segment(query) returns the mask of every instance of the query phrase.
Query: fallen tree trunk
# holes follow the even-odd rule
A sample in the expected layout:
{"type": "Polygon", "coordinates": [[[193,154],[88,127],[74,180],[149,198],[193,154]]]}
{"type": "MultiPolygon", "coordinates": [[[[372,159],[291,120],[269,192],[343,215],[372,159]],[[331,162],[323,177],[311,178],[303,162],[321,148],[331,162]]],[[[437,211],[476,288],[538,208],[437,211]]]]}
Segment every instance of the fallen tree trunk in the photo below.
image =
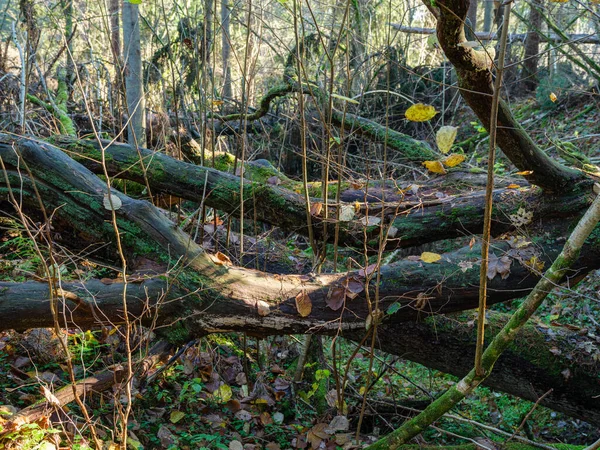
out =
{"type": "MultiPolygon", "coordinates": [[[[328,323],[357,326],[369,313],[366,290],[373,299],[376,290],[370,274],[355,272],[307,276],[277,275],[215,263],[203,249],[156,208],[147,202],[132,199],[113,189],[110,195],[120,204],[114,218],[107,202],[108,194],[106,183],[51,145],[17,141],[12,144],[0,144],[0,156],[7,169],[5,185],[0,188],[0,194],[11,194],[14,185],[20,187],[19,198],[38,209],[42,201],[49,217],[63,221],[75,230],[75,236],[96,242],[113,243],[108,248],[114,248],[113,219],[118,224],[122,243],[129,255],[137,254],[151,257],[180,272],[173,282],[196,295],[186,299],[184,311],[192,315],[213,303],[228,305],[228,299],[237,302],[239,312],[251,316],[264,305],[264,320],[272,320],[285,332],[294,332],[294,326],[287,327],[286,323],[294,324],[299,314],[296,304],[298,296],[306,296],[312,307],[307,312],[302,310],[304,320],[318,327],[328,323]],[[18,172],[19,168],[25,166],[28,174],[18,172]],[[34,186],[31,179],[32,174],[36,177],[34,186]]],[[[473,308],[477,304],[479,245],[473,245],[446,254],[437,262],[431,265],[415,259],[401,261],[381,267],[377,292],[382,312],[395,303],[402,307],[390,319],[394,321],[412,320],[430,314],[437,314],[473,308]]],[[[498,258],[498,270],[492,274],[490,304],[522,296],[537,283],[539,272],[531,262],[533,256],[538,264],[551,262],[560,250],[565,229],[569,225],[562,220],[549,221],[544,224],[543,252],[537,250],[532,243],[513,247],[508,241],[497,242],[492,257],[498,258]]],[[[596,235],[583,252],[574,273],[580,275],[600,266],[600,236],[596,235]]],[[[425,224],[426,231],[436,236],[430,224],[425,224]]],[[[221,311],[226,315],[234,311],[229,306],[221,311]]]]}
{"type": "MultiPolygon", "coordinates": [[[[545,406],[600,426],[600,403],[594,398],[600,394],[600,384],[596,375],[600,370],[600,361],[597,350],[597,338],[582,331],[533,323],[526,326],[509,351],[505,352],[485,384],[493,388],[534,402],[549,390],[554,391],[541,401],[545,406]]],[[[335,335],[342,329],[342,336],[357,341],[363,338],[365,331],[364,321],[345,323],[310,320],[274,312],[262,317],[257,310],[234,300],[219,300],[188,316],[185,312],[186,293],[168,284],[166,280],[151,279],[138,284],[129,284],[126,290],[131,319],[142,323],[162,326],[184,319],[187,331],[181,334],[186,338],[224,331],[241,331],[262,336],[293,333],[335,335]]],[[[384,351],[453,375],[462,376],[472,368],[476,334],[469,312],[457,317],[436,316],[424,322],[393,323],[390,319],[385,321],[378,327],[377,347],[384,351]]],[[[61,304],[68,322],[63,325],[86,329],[101,325],[123,323],[122,296],[124,288],[123,283],[105,284],[94,280],[83,283],[62,284],[63,291],[74,294],[96,310],[96,314],[69,300],[61,304]]],[[[4,319],[0,327],[22,330],[31,327],[45,327],[53,325],[48,287],[45,283],[27,282],[23,283],[0,283],[0,314],[4,319]]],[[[489,338],[508,320],[506,315],[488,312],[489,338]]],[[[181,327],[165,332],[168,337],[183,331],[181,327]]]]}
{"type": "MultiPolygon", "coordinates": [[[[372,216],[384,217],[382,223],[393,226],[397,231],[386,243],[386,249],[405,248],[439,240],[463,236],[470,233],[479,234],[483,225],[484,191],[432,200],[420,199],[384,204],[367,204],[363,202],[367,192],[360,189],[354,194],[347,190],[347,196],[361,199],[360,209],[352,220],[340,222],[339,244],[363,248],[366,231],[369,247],[374,250],[378,249],[379,226],[365,226],[361,221],[367,211],[372,216]]],[[[204,204],[234,215],[239,209],[240,178],[231,174],[179,161],[164,154],[144,149],[134,150],[130,145],[105,142],[104,157],[109,175],[143,184],[147,181],[154,193],[165,193],[189,200],[199,202],[204,198],[204,204]]],[[[534,223],[555,219],[575,218],[583,213],[589,203],[585,195],[569,192],[553,195],[541,192],[536,188],[498,189],[495,194],[492,221],[492,234],[496,236],[514,228],[509,218],[526,204],[534,223]]],[[[309,234],[306,224],[306,204],[303,196],[279,186],[267,183],[266,176],[262,182],[244,181],[244,198],[253,200],[245,202],[244,211],[246,216],[305,236],[309,234]]],[[[57,141],[65,152],[95,173],[103,173],[101,148],[97,142],[62,138],[57,141]]],[[[333,240],[332,232],[327,236],[322,235],[321,217],[314,216],[313,227],[317,238],[333,240]]],[[[332,206],[328,216],[336,217],[335,208],[354,208],[354,201],[332,206]]]]}
{"type": "MultiPolygon", "coordinates": [[[[99,282],[81,283],[60,283],[60,289],[50,295],[47,284],[31,282],[21,284],[5,283],[0,288],[0,311],[4,326],[19,329],[52,324],[49,299],[59,297],[61,307],[59,320],[67,327],[75,320],[79,326],[90,327],[98,323],[118,323],[123,321],[122,296],[126,292],[131,320],[150,320],[157,315],[158,325],[177,324],[169,329],[173,336],[198,336],[208,333],[234,330],[258,335],[315,332],[326,334],[354,332],[357,337],[362,336],[369,311],[365,290],[374,298],[376,293],[371,271],[308,276],[278,275],[217,264],[185,233],[148,202],[132,199],[115,190],[111,190],[114,211],[107,204],[108,192],[106,183],[53,146],[28,140],[0,144],[0,156],[6,169],[4,182],[0,187],[0,195],[23,201],[12,206],[39,208],[42,203],[55,227],[68,225],[94,242],[103,242],[114,249],[114,230],[111,223],[116,219],[127,256],[137,253],[163,262],[166,272],[162,278],[142,281],[129,278],[126,286],[116,281],[107,285],[99,282]]],[[[438,263],[428,264],[418,260],[407,260],[381,267],[378,290],[380,310],[385,312],[390,305],[398,304],[398,312],[382,317],[379,327],[397,332],[408,327],[396,325],[434,314],[469,309],[477,304],[479,247],[475,245],[444,254],[438,263]]],[[[534,248],[526,245],[528,253],[520,254],[523,248],[512,248],[508,241],[496,242],[493,250],[506,258],[490,283],[490,304],[525,295],[537,281],[539,273],[527,264],[525,256],[533,255],[534,248]]],[[[543,247],[543,253],[535,253],[540,261],[551,261],[562,246],[565,222],[560,227],[557,221],[548,223],[547,233],[536,244],[543,247]]],[[[573,275],[580,275],[600,265],[600,236],[597,232],[584,250],[573,275]]],[[[413,345],[408,337],[404,345],[413,345]]],[[[397,341],[393,348],[401,348],[397,341]]]]}

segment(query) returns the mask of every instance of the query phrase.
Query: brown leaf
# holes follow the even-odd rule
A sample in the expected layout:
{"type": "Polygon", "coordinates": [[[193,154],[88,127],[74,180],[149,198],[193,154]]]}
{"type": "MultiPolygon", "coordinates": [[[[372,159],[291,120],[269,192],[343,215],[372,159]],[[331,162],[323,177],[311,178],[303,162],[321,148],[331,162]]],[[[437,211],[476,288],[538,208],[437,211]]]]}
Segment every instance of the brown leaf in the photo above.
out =
{"type": "Polygon", "coordinates": [[[273,424],[273,420],[270,414],[266,411],[265,411],[260,414],[260,421],[262,424],[264,426],[273,424]]]}
{"type": "Polygon", "coordinates": [[[364,283],[354,278],[349,278],[344,283],[346,290],[345,294],[348,299],[352,300],[360,293],[364,290],[364,283]]]}
{"type": "Polygon", "coordinates": [[[106,285],[110,285],[114,283],[114,280],[109,278],[104,278],[100,279],[100,282],[106,285]]]}
{"type": "Polygon", "coordinates": [[[365,278],[370,275],[374,273],[377,268],[377,264],[375,263],[370,265],[369,265],[365,268],[359,270],[357,274],[361,277],[365,278]]]}
{"type": "Polygon", "coordinates": [[[324,431],[328,424],[322,423],[318,423],[310,429],[307,435],[307,439],[310,443],[313,450],[319,448],[322,442],[330,437],[330,435],[324,431]]]}
{"type": "Polygon", "coordinates": [[[313,216],[318,216],[321,214],[323,206],[323,203],[319,202],[315,202],[311,204],[310,210],[310,214],[313,216]]]}
{"type": "Polygon", "coordinates": [[[513,261],[507,256],[503,256],[498,258],[495,254],[491,253],[489,254],[487,276],[491,280],[498,274],[500,274],[502,279],[506,279],[510,274],[510,267],[513,261]]]}
{"type": "Polygon", "coordinates": [[[309,296],[307,295],[305,291],[301,291],[295,298],[296,302],[296,307],[301,317],[306,317],[311,314],[312,308],[312,303],[309,296]]]}
{"type": "Polygon", "coordinates": [[[226,255],[220,252],[217,252],[213,257],[213,262],[214,260],[215,264],[220,265],[231,266],[232,264],[230,258],[226,255]]]}
{"type": "Polygon", "coordinates": [[[328,307],[334,311],[338,310],[343,306],[346,294],[346,289],[341,287],[337,287],[329,290],[326,303],[327,303],[328,307]]]}

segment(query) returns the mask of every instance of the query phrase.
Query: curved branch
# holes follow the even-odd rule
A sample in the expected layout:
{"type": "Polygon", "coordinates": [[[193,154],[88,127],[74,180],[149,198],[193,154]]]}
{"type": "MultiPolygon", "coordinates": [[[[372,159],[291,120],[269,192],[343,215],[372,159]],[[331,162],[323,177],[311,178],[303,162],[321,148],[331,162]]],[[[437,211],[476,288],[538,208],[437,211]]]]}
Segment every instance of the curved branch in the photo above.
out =
{"type": "MultiPolygon", "coordinates": [[[[437,36],[446,56],[456,69],[461,94],[467,103],[473,110],[486,129],[490,129],[490,115],[493,91],[492,82],[492,62],[486,50],[478,50],[465,44],[464,22],[468,8],[468,2],[464,0],[439,0],[439,17],[437,27],[437,36]]],[[[579,188],[578,183],[590,182],[584,173],[564,166],[551,158],[536,145],[528,134],[514,118],[508,106],[504,101],[500,101],[498,115],[498,124],[497,143],[504,153],[520,171],[532,171],[524,177],[529,181],[549,191],[574,191],[579,188]]]]}

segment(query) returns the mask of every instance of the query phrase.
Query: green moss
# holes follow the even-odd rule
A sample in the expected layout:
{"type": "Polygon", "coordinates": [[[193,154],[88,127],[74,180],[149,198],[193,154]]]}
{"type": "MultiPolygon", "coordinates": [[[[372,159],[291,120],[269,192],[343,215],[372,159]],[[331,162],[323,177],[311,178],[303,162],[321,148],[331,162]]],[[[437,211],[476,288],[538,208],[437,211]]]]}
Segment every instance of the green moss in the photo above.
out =
{"type": "Polygon", "coordinates": [[[160,333],[164,333],[165,339],[170,343],[176,345],[183,345],[190,341],[190,334],[181,321],[179,321],[174,324],[168,327],[163,329],[160,333]]]}

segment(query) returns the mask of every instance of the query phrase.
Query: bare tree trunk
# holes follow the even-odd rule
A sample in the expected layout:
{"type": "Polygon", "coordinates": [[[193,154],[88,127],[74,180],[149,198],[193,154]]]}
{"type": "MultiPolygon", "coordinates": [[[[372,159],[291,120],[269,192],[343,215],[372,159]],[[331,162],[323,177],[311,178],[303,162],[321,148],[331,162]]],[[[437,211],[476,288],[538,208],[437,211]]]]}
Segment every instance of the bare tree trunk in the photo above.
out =
{"type": "Polygon", "coordinates": [[[222,41],[222,55],[223,79],[223,85],[222,98],[232,98],[231,71],[229,64],[230,53],[231,49],[230,36],[230,17],[229,0],[221,0],[221,19],[222,41]]]}
{"type": "Polygon", "coordinates": [[[123,22],[124,58],[126,93],[129,122],[128,129],[128,142],[137,147],[146,147],[146,142],[145,129],[146,125],[145,114],[146,116],[143,86],[139,20],[139,5],[125,1],[123,4],[122,16],[123,22]]]}
{"type": "Polygon", "coordinates": [[[67,100],[72,97],[74,74],[73,51],[73,37],[72,35],[74,31],[73,24],[73,0],[63,0],[61,3],[65,18],[65,25],[64,38],[67,44],[66,61],[66,66],[65,79],[67,91],[67,100]]]}
{"type": "Polygon", "coordinates": [[[473,33],[475,33],[477,29],[477,20],[478,6],[477,1],[479,0],[470,0],[470,3],[467,15],[467,17],[470,22],[471,29],[473,33]]]}
{"type": "Polygon", "coordinates": [[[484,6],[485,4],[484,12],[484,16],[483,31],[487,33],[491,31],[492,20],[493,16],[493,12],[494,4],[493,0],[484,0],[484,6]]]}
{"type": "MultiPolygon", "coordinates": [[[[525,48],[522,75],[522,84],[525,90],[530,92],[536,90],[539,80],[537,76],[539,54],[540,36],[536,31],[531,31],[527,33],[524,45],[524,50],[525,48]]],[[[542,25],[541,14],[537,8],[530,6],[529,19],[528,17],[529,24],[532,30],[540,30],[542,25]]],[[[541,0],[538,1],[541,7],[541,0]]]]}

